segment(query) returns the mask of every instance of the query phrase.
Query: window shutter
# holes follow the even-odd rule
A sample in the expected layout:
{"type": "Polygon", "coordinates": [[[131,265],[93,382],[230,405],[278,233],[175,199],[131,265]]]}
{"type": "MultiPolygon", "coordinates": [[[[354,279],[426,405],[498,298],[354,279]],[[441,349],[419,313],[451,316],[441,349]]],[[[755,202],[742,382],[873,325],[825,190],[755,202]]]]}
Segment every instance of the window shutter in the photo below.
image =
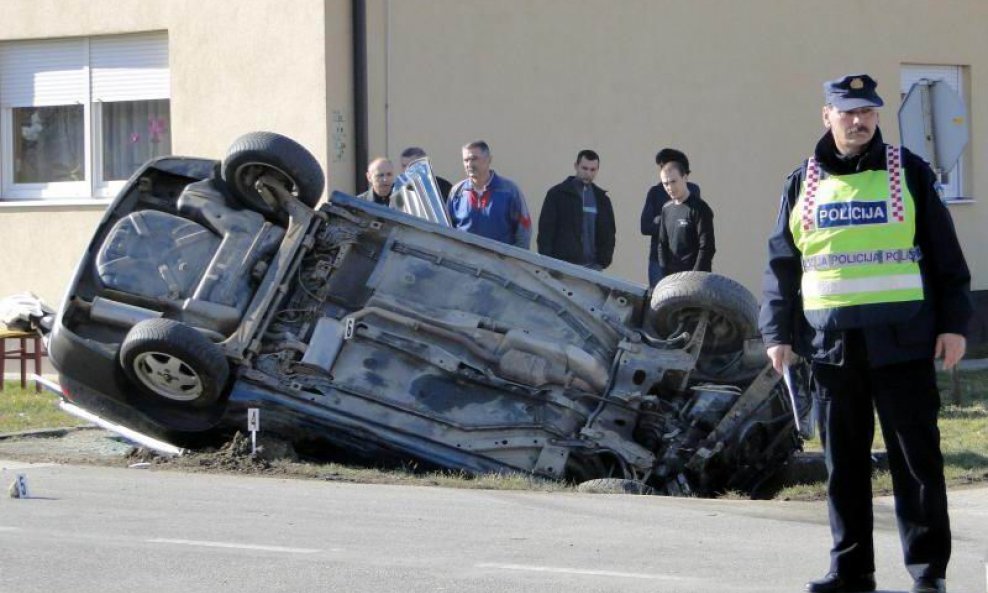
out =
{"type": "Polygon", "coordinates": [[[904,95],[910,90],[913,84],[924,78],[931,80],[942,80],[960,95],[963,96],[961,86],[960,67],[951,65],[950,66],[938,65],[924,65],[904,64],[901,70],[901,85],[900,92],[904,95]]]}
{"type": "Polygon", "coordinates": [[[87,85],[88,75],[85,50],[86,39],[66,39],[65,40],[21,41],[0,44],[0,105],[7,107],[19,107],[69,105],[87,102],[87,85]]]}
{"type": "Polygon", "coordinates": [[[92,70],[92,100],[102,102],[166,99],[170,97],[170,84],[167,37],[167,33],[155,33],[106,37],[96,37],[91,40],[90,58],[92,70]]]}

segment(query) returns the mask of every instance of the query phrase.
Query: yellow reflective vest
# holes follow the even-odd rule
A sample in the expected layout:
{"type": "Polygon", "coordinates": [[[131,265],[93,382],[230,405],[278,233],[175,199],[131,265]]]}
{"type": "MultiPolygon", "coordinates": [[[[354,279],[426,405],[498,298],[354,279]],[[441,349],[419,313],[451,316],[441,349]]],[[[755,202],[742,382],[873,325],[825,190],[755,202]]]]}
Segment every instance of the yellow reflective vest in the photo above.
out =
{"type": "MultiPolygon", "coordinates": [[[[796,246],[801,253],[803,270],[801,288],[804,313],[811,325],[820,329],[850,329],[842,320],[841,312],[852,307],[897,303],[895,319],[882,318],[882,322],[905,321],[917,311],[924,296],[919,261],[921,254],[914,242],[916,223],[915,205],[906,183],[899,148],[886,145],[887,170],[870,170],[848,175],[833,175],[822,177],[819,163],[810,157],[801,190],[788,223],[796,246]],[[915,307],[900,306],[914,301],[915,307]]],[[[846,319],[855,319],[852,326],[861,326],[861,315],[846,315],[846,319]]]]}

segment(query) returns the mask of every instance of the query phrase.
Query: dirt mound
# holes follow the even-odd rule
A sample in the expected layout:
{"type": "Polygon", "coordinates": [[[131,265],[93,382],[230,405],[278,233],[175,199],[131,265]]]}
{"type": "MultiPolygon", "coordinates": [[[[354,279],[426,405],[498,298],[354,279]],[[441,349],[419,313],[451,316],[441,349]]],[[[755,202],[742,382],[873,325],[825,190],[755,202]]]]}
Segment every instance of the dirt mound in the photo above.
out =
{"type": "Polygon", "coordinates": [[[269,436],[257,438],[256,453],[253,449],[250,437],[238,431],[230,440],[217,448],[191,451],[177,457],[170,457],[142,447],[134,448],[127,457],[129,463],[147,463],[160,466],[166,465],[178,468],[197,470],[217,470],[240,473],[268,473],[275,471],[277,462],[291,462],[297,460],[297,456],[291,444],[283,440],[269,436]]]}

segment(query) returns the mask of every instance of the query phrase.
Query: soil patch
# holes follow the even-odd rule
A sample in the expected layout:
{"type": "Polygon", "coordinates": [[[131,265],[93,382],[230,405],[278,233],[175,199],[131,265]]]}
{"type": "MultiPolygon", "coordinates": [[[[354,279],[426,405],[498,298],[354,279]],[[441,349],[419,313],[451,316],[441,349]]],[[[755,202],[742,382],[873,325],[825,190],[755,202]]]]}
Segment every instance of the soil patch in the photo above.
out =
{"type": "Polygon", "coordinates": [[[51,463],[111,466],[191,472],[212,472],[362,483],[392,484],[451,485],[449,481],[458,480],[464,483],[464,487],[480,487],[481,482],[464,475],[443,474],[440,481],[438,474],[418,474],[411,465],[405,468],[384,468],[356,467],[334,462],[301,460],[290,443],[276,438],[258,436],[255,452],[249,435],[238,433],[220,447],[186,452],[180,456],[168,456],[132,443],[113,433],[94,426],[85,426],[0,434],[0,458],[33,463],[51,463]]]}
{"type": "MultiPolygon", "coordinates": [[[[483,488],[517,490],[568,490],[573,486],[523,475],[487,476],[472,476],[459,472],[425,471],[413,464],[375,468],[334,461],[301,459],[289,442],[258,434],[256,452],[252,446],[250,436],[239,432],[218,448],[189,451],[180,456],[170,456],[133,444],[119,436],[94,426],[85,426],[0,435],[0,458],[37,463],[85,464],[166,470],[254,475],[360,483],[393,484],[407,484],[464,488],[483,488]]],[[[821,478],[822,465],[817,456],[810,455],[803,459],[798,456],[789,463],[789,475],[780,478],[789,483],[813,482],[821,478]]]]}

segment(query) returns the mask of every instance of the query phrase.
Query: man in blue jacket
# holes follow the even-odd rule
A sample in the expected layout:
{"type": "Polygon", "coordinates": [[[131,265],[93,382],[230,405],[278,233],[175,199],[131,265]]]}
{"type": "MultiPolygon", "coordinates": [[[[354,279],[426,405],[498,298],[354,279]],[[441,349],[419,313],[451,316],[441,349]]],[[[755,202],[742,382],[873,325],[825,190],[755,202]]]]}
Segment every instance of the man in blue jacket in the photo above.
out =
{"type": "Polygon", "coordinates": [[[525,249],[529,249],[531,238],[531,220],[525,199],[521,191],[513,181],[498,175],[491,169],[491,152],[488,144],[483,139],[466,144],[462,150],[464,169],[468,177],[455,185],[450,191],[448,209],[453,227],[525,249]]]}
{"type": "Polygon", "coordinates": [[[824,133],[811,157],[797,168],[785,182],[778,219],[770,238],[760,325],[773,367],[781,373],[796,353],[810,360],[828,471],[828,507],[833,541],[828,575],[805,586],[812,593],[875,591],[870,453],[876,409],[887,449],[905,565],[914,580],[913,593],[943,592],[951,541],[937,419],[940,403],[933,360],[941,355],[948,370],[964,356],[966,327],[972,314],[970,275],[948,211],[937,195],[934,174],[926,163],[904,148],[884,144],[879,128],[878,108],[883,105],[873,78],[859,73],[825,83],[824,133]]]}

